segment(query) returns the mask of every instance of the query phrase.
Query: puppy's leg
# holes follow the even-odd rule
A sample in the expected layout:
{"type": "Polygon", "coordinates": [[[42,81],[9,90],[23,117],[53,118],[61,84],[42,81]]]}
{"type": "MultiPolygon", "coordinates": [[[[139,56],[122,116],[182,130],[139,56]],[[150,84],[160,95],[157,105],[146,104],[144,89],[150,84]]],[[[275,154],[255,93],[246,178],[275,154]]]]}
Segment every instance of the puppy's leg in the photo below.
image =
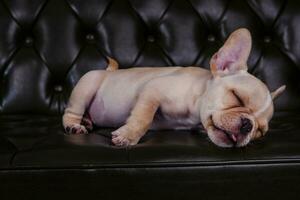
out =
{"type": "Polygon", "coordinates": [[[80,134],[84,134],[88,133],[87,128],[89,129],[91,125],[90,121],[88,121],[86,117],[83,118],[84,113],[95,95],[100,86],[100,85],[103,80],[105,76],[105,71],[91,71],[84,75],[79,81],[73,90],[70,97],[68,105],[63,116],[63,125],[67,133],[80,134]]]}
{"type": "Polygon", "coordinates": [[[154,92],[148,91],[144,91],[138,98],[136,104],[133,109],[125,125],[124,125],[112,133],[112,142],[117,146],[124,146],[133,145],[137,144],[139,140],[146,132],[150,126],[153,120],[155,114],[161,102],[155,96],[154,92]]]}

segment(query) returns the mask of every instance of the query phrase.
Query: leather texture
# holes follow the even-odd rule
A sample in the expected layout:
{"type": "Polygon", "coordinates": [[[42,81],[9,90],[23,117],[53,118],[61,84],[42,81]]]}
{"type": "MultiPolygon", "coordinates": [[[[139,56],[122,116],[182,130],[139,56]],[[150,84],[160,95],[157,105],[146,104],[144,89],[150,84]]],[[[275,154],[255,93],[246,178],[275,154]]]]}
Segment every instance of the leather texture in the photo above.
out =
{"type": "Polygon", "coordinates": [[[300,68],[300,7],[299,1],[283,0],[249,0],[245,1],[233,0],[34,0],[0,0],[0,199],[54,199],[58,194],[62,198],[80,199],[85,198],[115,199],[119,198],[132,199],[226,199],[241,198],[246,199],[295,198],[300,196],[297,188],[300,184],[300,136],[299,132],[300,110],[299,72],[300,68]],[[91,70],[106,68],[106,55],[116,59],[122,68],[150,66],[168,66],[172,65],[208,67],[209,59],[222,45],[231,32],[240,27],[245,27],[250,30],[253,38],[253,46],[248,63],[249,71],[266,83],[271,91],[284,84],[288,87],[283,95],[275,102],[276,113],[270,124],[270,130],[266,137],[252,143],[248,147],[239,149],[221,149],[212,144],[202,130],[188,131],[153,131],[148,133],[137,146],[126,148],[119,148],[112,146],[110,133],[112,129],[98,129],[89,135],[73,136],[64,135],[61,123],[61,115],[65,107],[72,89],[82,75],[91,70]]]}

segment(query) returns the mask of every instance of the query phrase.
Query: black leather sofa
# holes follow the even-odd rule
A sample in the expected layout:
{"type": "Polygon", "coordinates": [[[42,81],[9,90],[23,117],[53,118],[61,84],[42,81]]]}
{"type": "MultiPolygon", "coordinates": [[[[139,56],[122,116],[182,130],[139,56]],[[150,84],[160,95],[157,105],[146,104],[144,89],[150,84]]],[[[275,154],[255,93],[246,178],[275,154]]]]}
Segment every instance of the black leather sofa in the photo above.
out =
{"type": "Polygon", "coordinates": [[[299,78],[300,62],[300,1],[284,0],[250,0],[246,1],[232,0],[59,0],[0,0],[0,199],[172,199],[296,199],[300,197],[300,82],[299,78]],[[100,128],[87,135],[65,135],[61,123],[61,116],[72,89],[82,75],[93,69],[103,69],[107,66],[105,56],[115,57],[123,68],[135,66],[164,66],[175,65],[208,67],[209,58],[223,43],[230,33],[240,27],[246,27],[251,31],[253,38],[253,48],[248,62],[250,72],[265,82],[272,91],[285,83],[288,90],[275,102],[276,112],[270,124],[270,131],[265,137],[252,143],[245,148],[227,149],[218,148],[209,141],[203,131],[165,131],[149,132],[138,145],[126,148],[117,148],[111,145],[110,128],[100,128]]]}

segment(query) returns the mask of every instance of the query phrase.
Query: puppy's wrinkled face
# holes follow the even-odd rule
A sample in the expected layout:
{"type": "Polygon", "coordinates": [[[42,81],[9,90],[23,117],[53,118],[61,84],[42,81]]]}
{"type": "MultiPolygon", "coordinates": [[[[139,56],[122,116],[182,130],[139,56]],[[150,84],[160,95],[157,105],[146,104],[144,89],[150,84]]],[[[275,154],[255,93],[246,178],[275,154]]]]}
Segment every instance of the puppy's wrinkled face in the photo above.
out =
{"type": "Polygon", "coordinates": [[[284,91],[285,86],[281,87],[271,94],[263,82],[258,79],[247,72],[247,61],[251,48],[251,37],[248,29],[239,29],[232,33],[223,46],[212,58],[210,62],[211,70],[213,75],[212,79],[208,81],[207,86],[200,109],[201,120],[212,142],[221,147],[241,147],[247,145],[251,140],[263,136],[268,130],[268,123],[273,114],[273,99],[284,91]]]}

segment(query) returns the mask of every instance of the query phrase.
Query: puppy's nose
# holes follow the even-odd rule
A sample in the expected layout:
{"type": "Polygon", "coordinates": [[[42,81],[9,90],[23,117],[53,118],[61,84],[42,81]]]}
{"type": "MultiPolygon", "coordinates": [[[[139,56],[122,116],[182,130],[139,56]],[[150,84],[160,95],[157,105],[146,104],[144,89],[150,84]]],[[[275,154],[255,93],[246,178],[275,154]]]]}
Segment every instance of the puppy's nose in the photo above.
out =
{"type": "Polygon", "coordinates": [[[241,122],[240,133],[242,134],[246,134],[250,132],[251,132],[253,126],[251,121],[247,118],[241,118],[241,122]]]}

